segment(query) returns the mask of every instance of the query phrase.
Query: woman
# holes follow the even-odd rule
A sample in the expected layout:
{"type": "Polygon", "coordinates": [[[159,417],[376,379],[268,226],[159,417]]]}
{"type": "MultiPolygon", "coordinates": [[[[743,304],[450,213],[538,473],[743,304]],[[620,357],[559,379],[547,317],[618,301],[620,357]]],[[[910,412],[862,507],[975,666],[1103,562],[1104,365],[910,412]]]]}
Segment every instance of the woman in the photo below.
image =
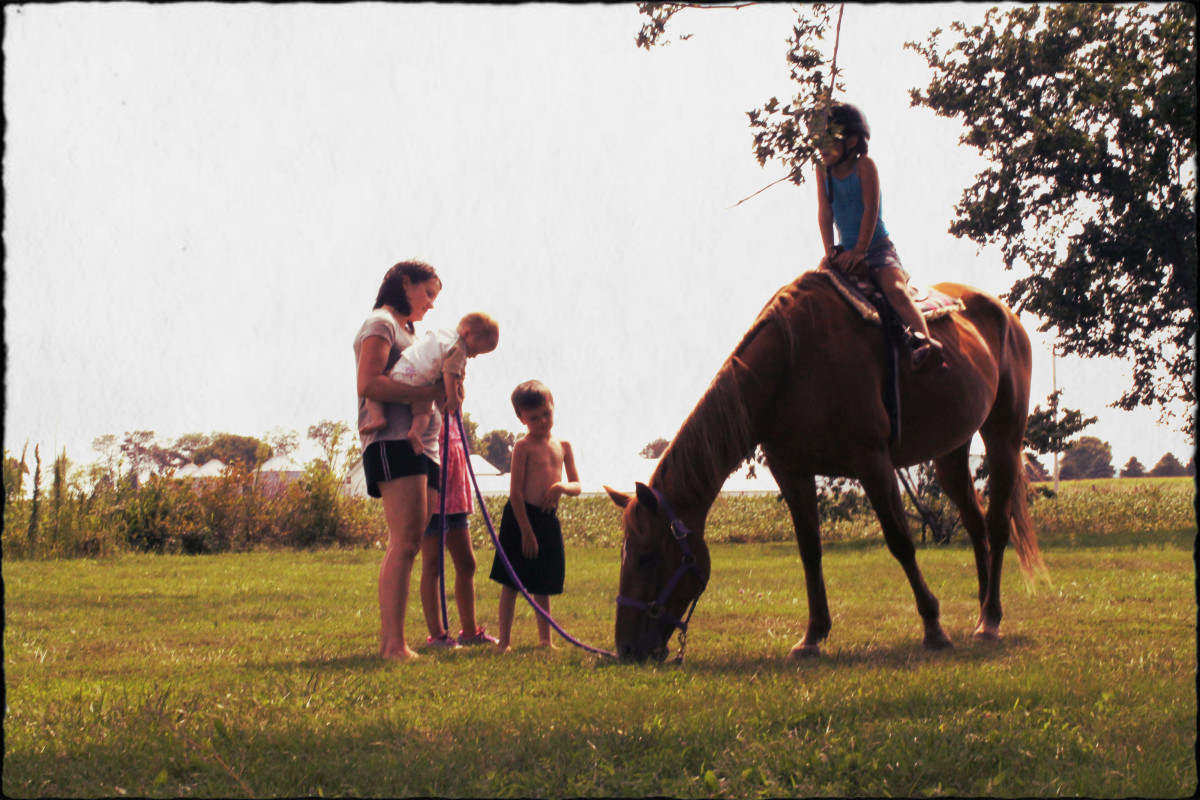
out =
{"type": "Polygon", "coordinates": [[[436,412],[422,439],[424,453],[417,455],[405,437],[411,425],[410,403],[420,400],[442,400],[445,390],[441,382],[429,387],[413,387],[390,379],[387,373],[415,338],[413,323],[424,319],[440,292],[443,284],[432,267],[418,260],[396,263],[384,276],[373,310],[354,338],[360,428],[365,420],[367,398],[385,403],[385,427],[368,433],[360,433],[368,494],[382,499],[388,531],[388,542],[378,580],[381,625],[380,654],[386,659],[408,660],[418,655],[406,644],[405,619],[412,571],[432,509],[437,508],[440,469],[437,462],[441,414],[436,412]]]}

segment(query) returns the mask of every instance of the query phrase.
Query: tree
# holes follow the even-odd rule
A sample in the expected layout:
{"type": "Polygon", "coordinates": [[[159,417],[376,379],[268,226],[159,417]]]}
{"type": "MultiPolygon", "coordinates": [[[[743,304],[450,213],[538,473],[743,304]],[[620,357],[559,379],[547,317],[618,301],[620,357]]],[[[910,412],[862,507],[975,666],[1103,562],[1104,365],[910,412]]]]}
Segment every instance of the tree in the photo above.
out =
{"type": "Polygon", "coordinates": [[[1026,453],[1026,477],[1031,482],[1044,482],[1050,480],[1052,476],[1047,471],[1044,466],[1036,456],[1026,453]]]}
{"type": "Polygon", "coordinates": [[[281,427],[277,426],[261,438],[269,446],[271,457],[282,456],[287,456],[296,451],[299,445],[298,434],[293,430],[286,430],[281,427]]]}
{"type": "Polygon", "coordinates": [[[197,453],[212,444],[212,437],[206,434],[197,433],[183,434],[173,443],[172,448],[181,455],[185,462],[198,463],[197,453]]]}
{"type": "Polygon", "coordinates": [[[669,445],[670,441],[660,437],[649,443],[640,451],[639,455],[643,458],[652,459],[659,459],[669,445]]]}
{"type": "Polygon", "coordinates": [[[1058,401],[1062,391],[1054,391],[1048,397],[1048,408],[1043,411],[1039,403],[1028,415],[1025,437],[1025,445],[1037,453],[1043,455],[1063,452],[1070,446],[1072,437],[1097,421],[1097,417],[1084,417],[1080,410],[1064,409],[1059,414],[1058,401]]]}
{"type": "Polygon", "coordinates": [[[336,473],[339,460],[342,454],[341,449],[344,438],[350,433],[351,427],[344,421],[323,420],[315,425],[309,426],[307,434],[309,439],[316,441],[322,452],[324,464],[331,473],[336,473]]]}
{"type": "Polygon", "coordinates": [[[106,472],[106,478],[111,486],[116,486],[120,464],[121,444],[117,437],[111,433],[93,439],[92,449],[100,455],[102,464],[106,472]]]}
{"type": "Polygon", "coordinates": [[[193,452],[193,457],[196,462],[202,464],[214,459],[218,460],[227,465],[237,463],[250,470],[254,469],[264,460],[263,455],[270,451],[258,438],[222,432],[211,436],[209,444],[200,447],[193,452]]]}
{"type": "Polygon", "coordinates": [[[481,453],[486,460],[492,464],[503,473],[511,472],[512,448],[517,438],[512,432],[501,430],[493,430],[483,435],[480,441],[481,453]]]}
{"type": "Polygon", "coordinates": [[[1196,156],[1195,11],[1191,5],[1173,2],[1162,6],[1078,4],[991,9],[981,26],[951,25],[959,40],[944,52],[939,45],[940,29],[923,45],[907,43],[924,57],[936,75],[924,91],[912,90],[912,103],[966,122],[962,143],[977,148],[992,163],[965,192],[949,231],[982,244],[999,243],[1008,269],[1021,262],[1033,271],[1004,294],[1010,304],[1043,317],[1042,331],[1055,329],[1065,351],[1085,356],[1115,356],[1133,363],[1132,384],[1113,405],[1125,409],[1153,405],[1168,419],[1177,405],[1194,406],[1197,269],[1194,160],[1196,156]]]}
{"type": "MultiPolygon", "coordinates": [[[[761,167],[769,161],[777,161],[785,167],[787,173],[775,182],[789,181],[796,185],[804,184],[808,165],[815,162],[823,138],[838,131],[828,129],[827,112],[833,89],[843,87],[837,80],[836,54],[837,38],[828,36],[833,25],[832,15],[834,4],[815,3],[796,7],[797,19],[787,43],[789,47],[787,58],[791,79],[796,85],[796,92],[789,101],[782,102],[773,96],[761,107],[747,112],[753,135],[753,152],[761,167]]],[[[741,3],[718,7],[687,3],[638,3],[639,12],[649,18],[637,36],[637,47],[648,49],[665,43],[667,22],[684,8],[707,10],[741,8],[754,3],[741,3]]]]}
{"type": "Polygon", "coordinates": [[[5,501],[6,510],[11,503],[23,496],[24,492],[23,486],[24,476],[30,472],[26,463],[27,441],[23,448],[20,460],[8,455],[7,449],[4,450],[3,474],[5,501]]]}
{"type": "Polygon", "coordinates": [[[1061,464],[1060,477],[1065,480],[1104,478],[1112,478],[1114,470],[1111,462],[1112,454],[1110,445],[1096,437],[1083,436],[1066,450],[1061,464]]]}
{"type": "MultiPolygon", "coordinates": [[[[482,453],[482,448],[481,443],[478,437],[478,424],[471,418],[469,413],[463,411],[462,419],[468,445],[471,453],[482,453]]],[[[446,421],[445,424],[453,424],[452,421],[446,421]]]]}
{"type": "Polygon", "coordinates": [[[1149,475],[1153,477],[1180,477],[1188,475],[1188,470],[1172,453],[1168,452],[1162,456],[1155,466],[1150,470],[1149,475]]]}
{"type": "Polygon", "coordinates": [[[33,475],[32,495],[30,516],[28,521],[27,534],[28,543],[32,546],[36,544],[39,525],[41,468],[40,445],[35,445],[35,467],[33,475]]]}
{"type": "Polygon", "coordinates": [[[1136,457],[1131,457],[1124,467],[1120,470],[1119,477],[1124,478],[1137,478],[1146,476],[1146,471],[1144,467],[1136,457]]]}
{"type": "Polygon", "coordinates": [[[132,478],[136,489],[142,468],[152,462],[151,449],[154,445],[155,434],[151,431],[144,431],[125,432],[120,445],[120,451],[129,460],[132,478]]]}

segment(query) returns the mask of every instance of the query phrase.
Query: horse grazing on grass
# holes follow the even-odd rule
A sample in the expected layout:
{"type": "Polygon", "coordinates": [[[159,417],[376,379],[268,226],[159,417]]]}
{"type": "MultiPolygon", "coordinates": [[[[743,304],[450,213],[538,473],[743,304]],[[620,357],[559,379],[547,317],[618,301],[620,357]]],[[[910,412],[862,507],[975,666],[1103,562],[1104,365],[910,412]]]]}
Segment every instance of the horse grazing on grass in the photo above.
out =
{"type": "Polygon", "coordinates": [[[1000,591],[1004,551],[1011,537],[1025,573],[1045,569],[1028,513],[1022,449],[1029,401],[1032,348],[1014,312],[995,298],[965,285],[946,283],[935,287],[966,307],[930,323],[932,336],[944,344],[945,365],[915,373],[902,358],[898,377],[903,435],[889,446],[890,425],[882,390],[888,368],[883,329],[863,319],[837,292],[826,275],[808,271],[773,297],[726,361],[661,458],[648,485],[638,484],[635,496],[604,487],[623,511],[624,536],[615,634],[617,655],[626,660],[665,659],[670,636],[679,628],[683,647],[689,616],[707,582],[711,565],[703,536],[706,516],[727,477],[758,444],[791,512],[805,574],[809,615],[807,631],[791,651],[793,656],[815,655],[832,628],[823,575],[815,475],[857,478],[882,525],[886,546],[900,563],[911,586],[924,628],[924,647],[938,650],[952,645],[939,622],[939,604],[924,581],[907,526],[894,469],[934,460],[938,481],[956,506],[973,545],[979,585],[980,613],[976,638],[997,640],[1002,614],[1000,591]],[[990,503],[985,517],[968,467],[969,444],[977,430],[987,447],[990,503]]]}

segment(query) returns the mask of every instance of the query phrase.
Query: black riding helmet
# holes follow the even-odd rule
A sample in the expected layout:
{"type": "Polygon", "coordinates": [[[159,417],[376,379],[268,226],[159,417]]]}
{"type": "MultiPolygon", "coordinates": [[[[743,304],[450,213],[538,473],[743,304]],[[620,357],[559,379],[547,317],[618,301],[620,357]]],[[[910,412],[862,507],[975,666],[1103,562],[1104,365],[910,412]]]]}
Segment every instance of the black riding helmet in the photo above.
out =
{"type": "Polygon", "coordinates": [[[869,140],[870,136],[870,128],[865,117],[861,111],[853,105],[841,102],[832,104],[829,116],[829,122],[832,133],[842,137],[856,135],[869,140]]]}
{"type": "Polygon", "coordinates": [[[868,151],[868,141],[870,137],[870,127],[861,111],[856,107],[850,104],[837,102],[831,105],[828,118],[828,130],[829,134],[839,139],[844,139],[851,136],[857,136],[858,140],[854,150],[844,150],[837,164],[841,164],[850,158],[854,153],[864,157],[868,151]]]}

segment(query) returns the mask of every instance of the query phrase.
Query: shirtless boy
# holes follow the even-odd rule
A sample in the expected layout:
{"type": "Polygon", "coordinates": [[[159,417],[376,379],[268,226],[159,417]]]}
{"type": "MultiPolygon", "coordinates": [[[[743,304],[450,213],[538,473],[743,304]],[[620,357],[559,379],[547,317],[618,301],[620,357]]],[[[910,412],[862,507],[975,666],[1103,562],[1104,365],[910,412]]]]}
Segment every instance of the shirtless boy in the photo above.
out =
{"type": "MultiPolygon", "coordinates": [[[[562,594],[565,574],[563,539],[557,513],[558,500],[563,496],[579,496],[581,489],[571,444],[552,436],[554,404],[550,390],[539,381],[527,381],[516,388],[511,396],[514,410],[529,432],[514,444],[511,471],[510,495],[503,512],[499,535],[500,545],[522,584],[546,614],[550,613],[550,595],[562,594]],[[562,480],[565,467],[566,481],[562,480]]],[[[498,652],[506,652],[509,648],[518,590],[497,552],[490,574],[492,580],[502,585],[499,608],[498,652]]],[[[540,646],[552,647],[550,623],[538,613],[537,622],[540,646]]]]}

